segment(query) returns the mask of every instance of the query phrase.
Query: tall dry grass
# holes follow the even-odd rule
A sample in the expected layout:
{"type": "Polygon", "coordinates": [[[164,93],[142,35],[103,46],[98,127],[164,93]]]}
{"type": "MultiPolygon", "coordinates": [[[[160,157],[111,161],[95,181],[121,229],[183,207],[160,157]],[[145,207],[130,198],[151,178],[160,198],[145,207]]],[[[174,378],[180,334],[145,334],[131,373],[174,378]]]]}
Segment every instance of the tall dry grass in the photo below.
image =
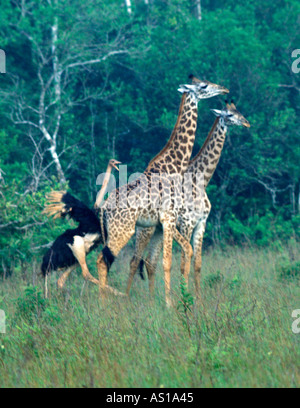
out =
{"type": "MultiPolygon", "coordinates": [[[[17,272],[10,278],[0,282],[0,308],[5,311],[7,319],[7,334],[0,334],[0,387],[299,387],[299,345],[300,335],[292,332],[292,310],[300,308],[299,273],[290,274],[283,272],[291,265],[297,265],[299,245],[291,243],[284,246],[278,244],[269,249],[241,248],[214,249],[204,254],[202,278],[202,303],[196,304],[194,300],[193,271],[191,275],[189,290],[180,284],[179,253],[174,255],[172,272],[173,308],[167,309],[164,304],[164,289],[162,268],[160,264],[157,272],[155,298],[153,302],[149,300],[147,282],[136,277],[130,299],[110,298],[104,306],[99,300],[97,288],[90,283],[82,290],[82,280],[79,271],[70,276],[67,290],[63,295],[56,292],[54,278],[51,284],[51,298],[45,301],[42,294],[42,280],[36,276],[35,266],[25,273],[17,272]]],[[[128,247],[121,255],[113,268],[109,277],[110,284],[121,290],[125,289],[131,251],[128,247]]],[[[88,259],[95,276],[95,253],[88,259]]]]}

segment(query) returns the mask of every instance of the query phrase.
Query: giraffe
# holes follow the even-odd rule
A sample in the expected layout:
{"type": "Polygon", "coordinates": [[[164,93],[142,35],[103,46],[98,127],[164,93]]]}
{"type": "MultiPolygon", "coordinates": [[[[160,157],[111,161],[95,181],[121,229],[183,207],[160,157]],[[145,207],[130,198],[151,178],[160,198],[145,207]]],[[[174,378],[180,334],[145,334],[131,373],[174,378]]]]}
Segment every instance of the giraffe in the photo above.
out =
{"type": "MultiPolygon", "coordinates": [[[[230,104],[226,102],[226,109],[220,110],[211,110],[217,117],[202,147],[198,153],[189,163],[187,173],[190,173],[192,177],[192,184],[193,206],[185,205],[181,208],[177,222],[177,227],[181,235],[190,242],[193,233],[194,268],[196,293],[198,297],[200,293],[200,277],[202,262],[202,246],[206,223],[208,217],[211,209],[211,204],[205,191],[209,182],[213,175],[219,161],[225,140],[228,125],[241,125],[245,127],[250,127],[249,122],[237,110],[233,102],[230,104]]],[[[154,287],[154,280],[156,267],[162,247],[162,237],[161,232],[158,228],[153,236],[150,230],[146,228],[138,228],[136,236],[136,240],[135,253],[131,261],[130,268],[130,274],[127,287],[127,295],[129,293],[132,280],[145,248],[150,240],[150,245],[149,254],[146,261],[146,265],[149,281],[149,286],[150,294],[153,295],[154,287]]],[[[181,261],[181,272],[184,276],[185,270],[185,259],[182,252],[181,261]]]]}
{"type": "Polygon", "coordinates": [[[104,247],[98,257],[97,264],[99,279],[99,292],[102,299],[109,293],[116,294],[116,290],[107,284],[107,273],[115,258],[133,235],[136,226],[151,227],[153,233],[157,225],[161,225],[163,230],[163,250],[165,281],[165,297],[167,306],[171,304],[170,293],[170,275],[172,256],[172,249],[173,235],[179,243],[187,256],[186,268],[188,271],[192,252],[191,244],[185,240],[176,229],[177,209],[174,203],[174,191],[177,187],[172,184],[166,186],[165,179],[173,175],[183,176],[187,168],[193,148],[197,123],[197,105],[199,100],[209,98],[220,94],[229,93],[228,89],[210,82],[198,79],[192,76],[192,85],[180,85],[179,90],[182,94],[178,117],[169,141],[159,154],[152,159],[143,174],[135,181],[119,188],[112,192],[101,208],[99,216],[103,226],[102,235],[106,238],[104,247]],[[167,198],[165,206],[152,204],[160,202],[163,195],[167,198]],[[152,183],[152,175],[159,177],[159,183],[152,183]]]}
{"type": "Polygon", "coordinates": [[[157,225],[162,225],[163,247],[163,261],[165,288],[165,299],[167,306],[171,305],[170,290],[170,274],[172,259],[172,246],[174,234],[176,238],[180,243],[186,255],[188,266],[192,255],[191,245],[176,230],[177,209],[174,204],[173,195],[175,188],[165,185],[164,176],[177,175],[182,177],[187,169],[194,143],[197,123],[197,105],[199,100],[230,92],[226,88],[212,83],[208,81],[200,80],[192,75],[192,84],[180,85],[178,90],[182,95],[177,121],[168,142],[158,155],[151,160],[143,174],[135,181],[126,185],[122,186],[110,195],[101,208],[101,216],[107,232],[106,245],[98,256],[97,263],[99,278],[99,291],[102,298],[108,293],[114,291],[107,283],[107,273],[115,258],[133,235],[137,226],[150,227],[153,233],[157,225]],[[168,205],[162,206],[152,204],[160,201],[163,194],[169,198],[168,205]],[[151,180],[153,175],[158,176],[161,181],[154,185],[151,180]]]}

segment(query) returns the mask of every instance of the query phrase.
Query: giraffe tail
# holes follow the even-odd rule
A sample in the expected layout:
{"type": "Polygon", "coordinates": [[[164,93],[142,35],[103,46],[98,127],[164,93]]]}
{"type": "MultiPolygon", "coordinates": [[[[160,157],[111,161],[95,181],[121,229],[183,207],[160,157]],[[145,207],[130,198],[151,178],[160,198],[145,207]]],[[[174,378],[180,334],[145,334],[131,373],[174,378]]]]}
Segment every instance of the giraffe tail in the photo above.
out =
{"type": "Polygon", "coordinates": [[[139,275],[142,280],[145,280],[144,272],[143,271],[144,265],[144,261],[142,258],[139,263],[138,270],[139,275]]]}

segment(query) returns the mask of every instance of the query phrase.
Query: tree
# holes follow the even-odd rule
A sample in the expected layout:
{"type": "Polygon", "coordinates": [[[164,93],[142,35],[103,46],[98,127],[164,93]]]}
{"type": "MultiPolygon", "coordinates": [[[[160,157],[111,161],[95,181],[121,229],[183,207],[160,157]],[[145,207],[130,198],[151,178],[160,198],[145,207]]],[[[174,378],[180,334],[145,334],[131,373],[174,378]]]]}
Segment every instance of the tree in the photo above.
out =
{"type": "Polygon", "coordinates": [[[13,6],[13,17],[3,30],[12,43],[19,42],[31,55],[26,59],[30,69],[30,81],[26,81],[23,71],[16,67],[8,77],[7,86],[1,93],[6,106],[10,106],[10,118],[15,125],[23,126],[24,132],[32,142],[34,149],[31,168],[33,181],[32,188],[36,190],[42,177],[51,165],[55,165],[57,175],[60,181],[66,183],[66,178],[62,163],[62,155],[75,144],[63,143],[61,132],[61,124],[64,116],[73,111],[74,107],[88,103],[93,100],[106,100],[110,92],[108,83],[109,73],[105,64],[108,60],[138,52],[137,48],[133,49],[133,40],[126,34],[128,21],[121,14],[115,4],[105,4],[100,1],[97,6],[94,1],[84,2],[67,0],[62,2],[52,1],[35,2],[23,1],[13,6]],[[90,86],[90,81],[94,78],[93,67],[98,70],[101,80],[98,86],[90,86]],[[50,153],[51,161],[47,160],[48,152],[50,153]],[[97,30],[102,26],[102,32],[97,30]],[[102,64],[102,69],[97,68],[102,64]]]}

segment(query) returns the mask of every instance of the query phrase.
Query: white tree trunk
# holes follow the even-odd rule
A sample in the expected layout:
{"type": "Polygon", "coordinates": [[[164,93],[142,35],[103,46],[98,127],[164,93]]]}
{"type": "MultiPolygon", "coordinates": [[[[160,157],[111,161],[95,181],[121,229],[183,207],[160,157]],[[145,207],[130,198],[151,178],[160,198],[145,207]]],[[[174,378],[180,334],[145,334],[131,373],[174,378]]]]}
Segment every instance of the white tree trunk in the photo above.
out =
{"type": "MultiPolygon", "coordinates": [[[[97,89],[93,94],[85,93],[84,88],[81,96],[66,93],[69,87],[70,79],[75,71],[78,78],[80,77],[79,71],[94,64],[100,64],[110,58],[131,53],[130,42],[122,36],[117,36],[118,40],[111,43],[109,48],[99,53],[101,49],[100,42],[98,48],[88,44],[83,44],[78,40],[77,35],[80,31],[80,18],[73,34],[74,38],[69,38],[63,26],[60,26],[57,11],[61,6],[58,0],[46,1],[54,12],[53,21],[50,26],[45,27],[46,38],[40,38],[30,26],[22,23],[14,25],[16,30],[30,42],[36,74],[38,91],[38,102],[23,92],[23,82],[18,80],[13,81],[14,90],[0,90],[0,97],[9,101],[12,108],[10,116],[12,121],[17,125],[24,125],[27,129],[27,134],[31,139],[35,149],[32,158],[32,172],[35,183],[35,189],[37,189],[39,181],[49,167],[55,165],[56,172],[60,181],[65,183],[66,179],[61,162],[61,156],[70,146],[62,148],[59,142],[60,134],[60,126],[63,116],[77,104],[92,99],[101,98],[106,84],[104,83],[102,91],[97,89]],[[60,45],[63,37],[68,44],[60,45]],[[51,160],[46,163],[46,159],[50,154],[51,160]]],[[[21,0],[15,4],[23,18],[30,20],[26,7],[27,0],[21,0]]],[[[124,0],[127,13],[132,15],[132,0],[124,0]]],[[[43,24],[39,22],[41,29],[43,24]]]]}
{"type": "Polygon", "coordinates": [[[132,9],[131,0],[125,0],[125,3],[128,14],[131,15],[132,13],[132,9]]]}
{"type": "MultiPolygon", "coordinates": [[[[51,46],[53,65],[53,74],[55,94],[55,101],[52,103],[56,105],[56,124],[54,132],[51,137],[45,126],[45,111],[44,100],[41,101],[40,106],[40,122],[41,130],[45,137],[51,145],[49,149],[50,153],[55,164],[58,175],[61,182],[65,183],[66,179],[57,153],[57,145],[56,140],[60,125],[61,114],[60,110],[61,90],[61,73],[58,59],[56,46],[58,38],[58,20],[55,16],[53,26],[51,27],[52,35],[52,42],[51,46]]],[[[42,95],[45,96],[45,92],[42,91],[42,95]]]]}
{"type": "Polygon", "coordinates": [[[61,96],[61,86],[60,88],[61,73],[59,67],[58,57],[57,54],[56,45],[58,38],[58,20],[56,16],[54,19],[54,24],[52,27],[52,47],[51,45],[53,60],[53,69],[55,88],[55,92],[56,100],[59,101],[61,96]]]}
{"type": "Polygon", "coordinates": [[[202,15],[201,0],[195,0],[194,7],[194,13],[197,19],[200,20],[202,19],[202,15]]]}

